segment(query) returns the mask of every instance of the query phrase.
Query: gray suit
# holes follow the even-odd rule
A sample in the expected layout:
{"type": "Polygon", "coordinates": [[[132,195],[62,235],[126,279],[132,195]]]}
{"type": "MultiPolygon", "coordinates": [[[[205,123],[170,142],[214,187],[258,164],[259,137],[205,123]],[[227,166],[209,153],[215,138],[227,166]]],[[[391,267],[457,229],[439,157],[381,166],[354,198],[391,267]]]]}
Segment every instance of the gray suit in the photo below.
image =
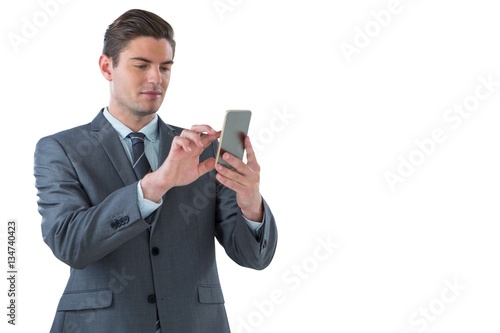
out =
{"type": "MultiPolygon", "coordinates": [[[[186,186],[173,188],[164,196],[162,206],[145,219],[141,218],[137,202],[137,179],[117,134],[101,112],[91,123],[43,138],[37,144],[34,163],[39,211],[42,216],[42,231],[44,239],[56,257],[71,267],[70,277],[57,309],[51,332],[91,333],[130,332],[154,332],[158,311],[163,333],[221,333],[230,332],[215,260],[215,237],[229,256],[239,265],[261,270],[271,262],[277,243],[276,223],[268,206],[264,201],[265,220],[257,240],[247,226],[236,203],[235,192],[216,182],[213,171],[186,186]]],[[[166,124],[159,119],[160,163],[166,158],[174,136],[179,135],[182,129],[166,124]]],[[[215,156],[216,146],[215,142],[202,153],[200,160],[215,156]]]]}

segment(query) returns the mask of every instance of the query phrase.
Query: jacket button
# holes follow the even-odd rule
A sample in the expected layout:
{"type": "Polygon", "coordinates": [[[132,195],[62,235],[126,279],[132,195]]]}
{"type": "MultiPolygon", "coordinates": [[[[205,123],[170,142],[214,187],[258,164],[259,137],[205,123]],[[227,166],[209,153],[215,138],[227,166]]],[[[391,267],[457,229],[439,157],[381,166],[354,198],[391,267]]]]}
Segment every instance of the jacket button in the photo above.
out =
{"type": "Polygon", "coordinates": [[[153,247],[151,251],[153,256],[155,256],[159,255],[160,251],[158,247],[153,247]]]}
{"type": "Polygon", "coordinates": [[[152,304],[156,302],[156,297],[153,293],[152,295],[149,295],[148,298],[148,302],[152,304]]]}

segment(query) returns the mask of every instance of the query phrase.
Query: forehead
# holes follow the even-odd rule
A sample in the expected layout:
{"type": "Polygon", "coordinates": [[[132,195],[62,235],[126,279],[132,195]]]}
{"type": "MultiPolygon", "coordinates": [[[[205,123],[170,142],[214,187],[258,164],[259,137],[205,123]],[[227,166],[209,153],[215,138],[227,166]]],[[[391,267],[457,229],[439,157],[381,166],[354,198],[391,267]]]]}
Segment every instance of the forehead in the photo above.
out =
{"type": "Polygon", "coordinates": [[[142,37],[133,38],[122,51],[121,54],[126,60],[129,58],[136,58],[140,57],[150,59],[151,61],[160,62],[160,63],[173,60],[173,51],[172,47],[169,42],[165,38],[157,39],[153,37],[142,37]]]}

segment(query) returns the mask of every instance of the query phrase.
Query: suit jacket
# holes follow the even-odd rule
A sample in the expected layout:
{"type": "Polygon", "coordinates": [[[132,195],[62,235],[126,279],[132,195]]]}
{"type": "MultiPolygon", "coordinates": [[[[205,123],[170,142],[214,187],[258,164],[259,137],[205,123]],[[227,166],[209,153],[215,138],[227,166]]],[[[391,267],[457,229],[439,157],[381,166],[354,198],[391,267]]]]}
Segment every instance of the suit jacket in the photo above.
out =
{"type": "MultiPolygon", "coordinates": [[[[145,219],[141,217],[137,201],[137,178],[115,130],[100,111],[91,123],[40,139],[36,147],[34,164],[39,210],[42,217],[42,232],[44,240],[57,258],[71,267],[69,280],[58,305],[51,332],[91,333],[130,332],[154,332],[157,313],[164,333],[217,333],[230,332],[216,265],[215,238],[223,246],[229,257],[241,266],[262,270],[271,262],[277,244],[277,230],[273,215],[264,200],[265,220],[258,238],[254,236],[246,224],[236,203],[235,192],[216,182],[214,170],[202,176],[191,184],[171,189],[163,198],[163,205],[145,219]]],[[[167,157],[174,136],[179,135],[182,129],[165,123],[159,119],[160,163],[167,157]]],[[[200,160],[215,156],[217,146],[215,142],[202,153],[200,160]]]]}

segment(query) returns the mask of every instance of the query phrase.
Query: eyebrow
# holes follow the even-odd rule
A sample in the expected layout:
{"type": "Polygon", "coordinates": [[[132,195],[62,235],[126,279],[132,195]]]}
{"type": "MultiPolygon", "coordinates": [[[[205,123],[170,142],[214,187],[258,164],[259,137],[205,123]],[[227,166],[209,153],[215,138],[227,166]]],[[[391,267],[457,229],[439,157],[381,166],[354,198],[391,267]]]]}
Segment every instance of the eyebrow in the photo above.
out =
{"type": "MultiPolygon", "coordinates": [[[[137,60],[142,61],[148,63],[152,63],[152,61],[146,58],[140,57],[131,57],[133,58],[129,58],[129,60],[137,60]]],[[[161,63],[163,65],[173,64],[175,62],[172,60],[168,60],[161,63]]]]}

